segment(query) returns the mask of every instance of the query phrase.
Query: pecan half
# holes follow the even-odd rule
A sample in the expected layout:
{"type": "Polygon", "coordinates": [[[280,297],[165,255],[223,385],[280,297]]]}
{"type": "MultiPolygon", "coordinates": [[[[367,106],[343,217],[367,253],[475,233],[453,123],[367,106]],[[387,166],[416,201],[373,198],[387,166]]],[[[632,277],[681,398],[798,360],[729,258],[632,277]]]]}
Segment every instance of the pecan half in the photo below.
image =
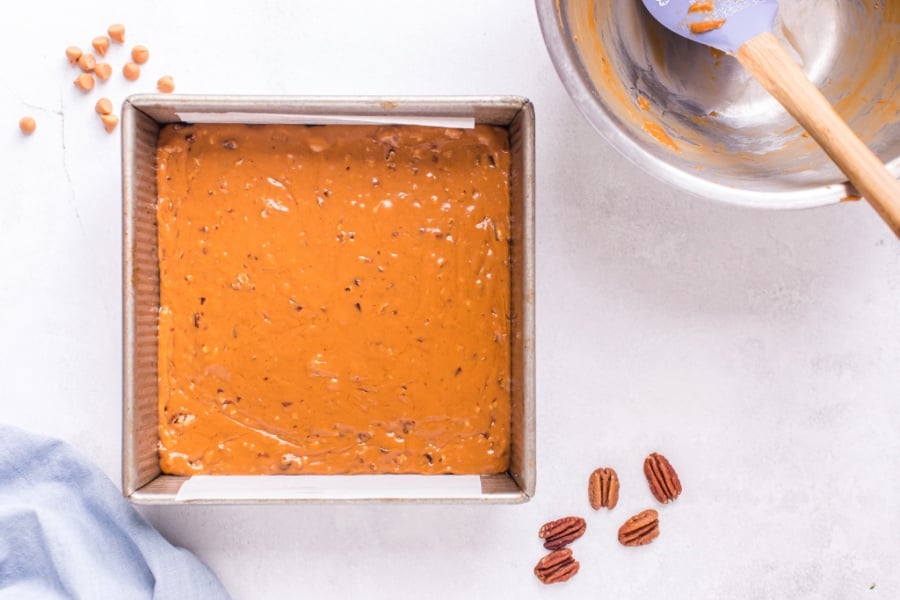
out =
{"type": "Polygon", "coordinates": [[[582,536],[586,529],[586,523],[583,518],[575,516],[570,516],[546,523],[539,529],[539,537],[545,540],[544,547],[550,550],[556,550],[565,546],[582,536]]]}
{"type": "Polygon", "coordinates": [[[567,548],[554,551],[542,558],[534,568],[534,572],[537,578],[544,584],[550,584],[563,582],[568,580],[578,572],[580,566],[579,562],[573,558],[571,549],[567,548]]]}
{"type": "Polygon", "coordinates": [[[611,468],[598,468],[591,473],[589,480],[588,493],[591,506],[595,511],[602,507],[606,507],[612,510],[616,505],[618,500],[619,482],[617,474],[615,470],[611,468]]]}
{"type": "Polygon", "coordinates": [[[658,512],[652,509],[648,509],[631,517],[619,528],[618,535],[619,542],[626,546],[638,546],[647,544],[653,541],[659,534],[658,512]]]}
{"type": "Polygon", "coordinates": [[[663,455],[656,453],[652,453],[645,459],[643,468],[652,493],[657,500],[662,504],[666,504],[670,501],[675,499],[682,493],[682,486],[677,474],[669,462],[663,455]]]}

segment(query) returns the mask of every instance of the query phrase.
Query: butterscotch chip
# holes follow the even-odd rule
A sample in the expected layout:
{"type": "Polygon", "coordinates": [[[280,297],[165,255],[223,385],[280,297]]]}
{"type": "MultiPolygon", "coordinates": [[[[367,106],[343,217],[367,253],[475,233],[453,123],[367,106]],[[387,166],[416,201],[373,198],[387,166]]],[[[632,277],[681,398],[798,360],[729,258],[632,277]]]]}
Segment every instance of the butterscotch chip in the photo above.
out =
{"type": "Polygon", "coordinates": [[[132,59],[135,63],[140,65],[144,64],[148,61],[149,57],[149,51],[144,45],[138,45],[133,48],[131,53],[132,59]]]}
{"type": "Polygon", "coordinates": [[[676,472],[665,456],[657,453],[651,453],[644,461],[644,470],[651,492],[660,503],[665,504],[679,497],[682,491],[682,485],[676,472]]]}
{"type": "Polygon", "coordinates": [[[81,69],[86,73],[91,72],[95,69],[96,65],[96,59],[93,54],[89,53],[83,53],[78,60],[78,64],[81,69]]]}
{"type": "Polygon", "coordinates": [[[547,584],[560,583],[566,581],[576,574],[580,567],[580,563],[573,558],[571,549],[565,548],[566,549],[555,550],[541,559],[534,568],[534,574],[542,583],[547,584]]]}
{"type": "Polygon", "coordinates": [[[92,90],[94,86],[95,81],[92,75],[88,73],[81,73],[74,81],[74,85],[80,89],[86,92],[92,90]]]}
{"type": "Polygon", "coordinates": [[[129,62],[124,65],[123,70],[123,74],[126,79],[130,81],[136,81],[140,76],[141,71],[140,66],[132,62],[129,62]]]}
{"type": "Polygon", "coordinates": [[[26,135],[31,135],[35,131],[36,127],[36,123],[35,119],[29,116],[25,116],[20,119],[19,123],[19,127],[22,132],[26,135]]]}
{"type": "Polygon", "coordinates": [[[95,105],[95,109],[98,114],[103,115],[108,115],[112,113],[112,102],[107,98],[104,97],[99,99],[95,105]]]}
{"type": "Polygon", "coordinates": [[[69,61],[71,65],[75,65],[80,57],[81,57],[83,52],[79,47],[75,46],[70,46],[66,48],[66,56],[69,61]]]}
{"type": "Polygon", "coordinates": [[[160,78],[157,83],[157,88],[159,92],[164,93],[171,93],[174,91],[175,87],[174,81],[172,77],[167,75],[160,78]]]}
{"type": "Polygon", "coordinates": [[[618,539],[620,543],[626,546],[637,546],[649,544],[659,535],[659,531],[658,512],[652,509],[648,509],[631,517],[619,528],[618,535],[618,539]]]}
{"type": "Polygon", "coordinates": [[[592,472],[589,481],[588,492],[591,505],[594,510],[599,510],[602,506],[612,510],[616,505],[618,500],[619,486],[619,482],[617,474],[615,470],[611,468],[599,468],[592,472]]]}
{"type": "Polygon", "coordinates": [[[125,37],[125,29],[124,25],[120,24],[114,24],[109,26],[107,31],[110,38],[117,43],[121,44],[124,43],[125,37]]]}
{"type": "Polygon", "coordinates": [[[107,63],[98,63],[94,69],[94,73],[98,79],[104,81],[108,80],[111,76],[112,72],[112,67],[107,63]]]}
{"type": "Polygon", "coordinates": [[[100,117],[106,131],[110,133],[115,130],[119,122],[118,117],[112,114],[105,114],[100,117]]]}
{"type": "Polygon", "coordinates": [[[110,41],[108,37],[104,36],[97,36],[92,41],[92,45],[98,55],[102,57],[106,55],[107,52],[110,45],[110,41]]]}

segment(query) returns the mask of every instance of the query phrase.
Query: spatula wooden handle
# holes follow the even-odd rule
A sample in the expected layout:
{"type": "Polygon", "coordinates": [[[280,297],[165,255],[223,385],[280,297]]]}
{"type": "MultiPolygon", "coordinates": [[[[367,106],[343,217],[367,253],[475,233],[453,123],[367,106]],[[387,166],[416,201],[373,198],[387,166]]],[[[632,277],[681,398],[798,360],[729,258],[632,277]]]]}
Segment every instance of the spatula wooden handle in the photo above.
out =
{"type": "Polygon", "coordinates": [[[857,190],[864,196],[896,234],[900,238],[900,184],[872,151],[867,148],[835,111],[829,102],[807,77],[781,44],[772,34],[767,32],[759,35],[744,43],[737,51],[737,59],[787,110],[818,143],[844,173],[857,190]]]}

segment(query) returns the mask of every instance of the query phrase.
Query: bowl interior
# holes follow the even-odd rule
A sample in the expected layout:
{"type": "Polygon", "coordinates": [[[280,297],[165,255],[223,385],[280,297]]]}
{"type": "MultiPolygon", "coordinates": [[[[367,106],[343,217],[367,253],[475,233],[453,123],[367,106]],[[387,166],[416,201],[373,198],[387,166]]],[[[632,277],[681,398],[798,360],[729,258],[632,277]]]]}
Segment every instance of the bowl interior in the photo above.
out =
{"type": "MultiPolygon", "coordinates": [[[[781,206],[805,206],[828,203],[847,195],[846,178],[782,107],[729,56],[676,35],[657,23],[638,0],[558,0],[554,12],[541,14],[545,38],[558,71],[572,96],[594,126],[625,154],[655,174],[692,192],[746,204],[781,206]],[[545,23],[552,18],[558,31],[545,23]]],[[[900,166],[900,0],[782,0],[774,32],[861,139],[898,175],[900,166]]]]}

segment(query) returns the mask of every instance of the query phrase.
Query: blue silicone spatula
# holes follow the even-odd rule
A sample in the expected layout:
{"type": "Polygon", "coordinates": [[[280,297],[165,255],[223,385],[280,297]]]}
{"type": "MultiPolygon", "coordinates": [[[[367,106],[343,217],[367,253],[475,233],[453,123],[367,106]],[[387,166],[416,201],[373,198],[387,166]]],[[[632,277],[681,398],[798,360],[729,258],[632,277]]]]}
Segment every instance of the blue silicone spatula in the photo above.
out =
{"type": "Polygon", "coordinates": [[[896,234],[900,238],[900,184],[871,150],[857,137],[771,32],[778,8],[777,0],[642,0],[649,13],[666,28],[682,36],[733,55],[797,121],[823,149],[896,234]]]}

